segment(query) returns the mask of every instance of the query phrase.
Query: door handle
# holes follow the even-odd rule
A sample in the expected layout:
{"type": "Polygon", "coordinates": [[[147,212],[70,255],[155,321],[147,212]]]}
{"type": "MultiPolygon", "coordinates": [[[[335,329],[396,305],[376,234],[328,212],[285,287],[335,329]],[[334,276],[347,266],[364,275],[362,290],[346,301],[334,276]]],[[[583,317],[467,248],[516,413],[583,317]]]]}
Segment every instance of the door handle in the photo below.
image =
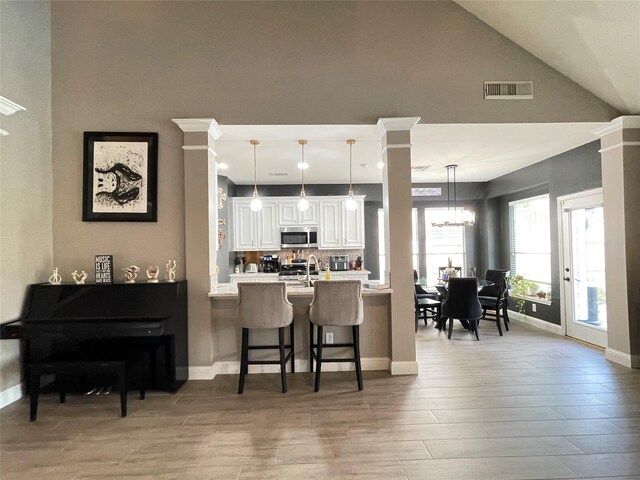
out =
{"type": "Polygon", "coordinates": [[[570,281],[570,277],[564,277],[565,282],[566,281],[570,281]]]}

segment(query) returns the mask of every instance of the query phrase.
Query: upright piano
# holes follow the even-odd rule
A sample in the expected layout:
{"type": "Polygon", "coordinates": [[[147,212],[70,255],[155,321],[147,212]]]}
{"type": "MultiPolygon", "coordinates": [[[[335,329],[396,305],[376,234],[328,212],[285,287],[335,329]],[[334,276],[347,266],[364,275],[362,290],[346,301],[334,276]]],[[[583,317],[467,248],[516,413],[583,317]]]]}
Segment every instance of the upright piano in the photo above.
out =
{"type": "Polygon", "coordinates": [[[23,317],[0,326],[0,339],[19,339],[23,341],[23,367],[52,353],[93,348],[97,345],[115,351],[137,349],[144,350],[148,355],[150,366],[145,370],[150,378],[145,379],[146,385],[158,390],[176,391],[188,378],[188,344],[187,281],[180,281],[172,283],[152,283],[96,285],[59,285],[41,284],[31,285],[26,299],[23,317]]]}

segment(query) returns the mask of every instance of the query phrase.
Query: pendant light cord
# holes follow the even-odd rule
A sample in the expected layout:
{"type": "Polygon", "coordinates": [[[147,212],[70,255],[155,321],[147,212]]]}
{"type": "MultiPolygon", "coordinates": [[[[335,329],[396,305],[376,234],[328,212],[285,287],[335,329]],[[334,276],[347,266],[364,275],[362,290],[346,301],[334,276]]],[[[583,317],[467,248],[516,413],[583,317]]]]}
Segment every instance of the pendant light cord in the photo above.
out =
{"type": "Polygon", "coordinates": [[[353,189],[352,188],[352,147],[355,142],[355,140],[354,139],[350,139],[346,141],[349,145],[349,192],[352,196],[353,189]]]}
{"type": "Polygon", "coordinates": [[[305,142],[301,142],[302,152],[302,158],[301,179],[301,194],[305,194],[304,181],[304,172],[306,167],[305,160],[304,152],[305,146],[305,142]]]}

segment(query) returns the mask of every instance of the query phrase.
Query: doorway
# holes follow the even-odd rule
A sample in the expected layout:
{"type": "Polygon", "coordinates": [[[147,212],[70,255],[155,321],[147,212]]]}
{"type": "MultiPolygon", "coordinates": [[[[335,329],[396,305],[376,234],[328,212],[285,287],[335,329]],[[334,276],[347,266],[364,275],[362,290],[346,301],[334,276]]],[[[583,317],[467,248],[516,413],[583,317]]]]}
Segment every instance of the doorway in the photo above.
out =
{"type": "Polygon", "coordinates": [[[558,206],[561,225],[561,250],[562,254],[561,275],[564,323],[566,326],[566,335],[579,340],[605,348],[607,344],[607,323],[604,248],[604,224],[602,190],[598,189],[558,198],[558,206]]]}

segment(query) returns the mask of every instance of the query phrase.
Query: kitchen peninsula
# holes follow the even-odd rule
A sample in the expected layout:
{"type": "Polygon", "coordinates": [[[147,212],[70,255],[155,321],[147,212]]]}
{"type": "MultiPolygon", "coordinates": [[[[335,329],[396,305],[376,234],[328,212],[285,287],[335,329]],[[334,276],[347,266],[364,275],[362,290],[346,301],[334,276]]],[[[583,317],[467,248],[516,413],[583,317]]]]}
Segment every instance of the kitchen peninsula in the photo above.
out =
{"type": "MultiPolygon", "coordinates": [[[[214,369],[217,374],[225,374],[238,373],[241,347],[241,331],[237,323],[237,309],[238,293],[236,284],[217,284],[209,294],[211,305],[211,317],[213,336],[213,353],[214,369]]],[[[363,287],[362,294],[364,305],[364,320],[360,330],[360,342],[363,370],[388,370],[390,353],[390,301],[392,289],[379,289],[363,287]]],[[[287,296],[294,308],[294,319],[296,354],[296,371],[308,371],[309,349],[309,306],[313,298],[313,288],[302,286],[287,286],[287,296]]],[[[325,332],[334,332],[334,343],[342,343],[348,341],[351,333],[348,327],[325,328],[325,332]]],[[[252,344],[272,344],[276,333],[272,331],[260,331],[252,335],[252,344]]],[[[250,366],[250,372],[278,372],[279,366],[250,366]]],[[[327,370],[344,367],[353,368],[353,365],[332,363],[323,368],[327,370]]],[[[348,356],[347,350],[337,349],[331,354],[348,356]]],[[[256,359],[263,352],[255,351],[256,359]]]]}

